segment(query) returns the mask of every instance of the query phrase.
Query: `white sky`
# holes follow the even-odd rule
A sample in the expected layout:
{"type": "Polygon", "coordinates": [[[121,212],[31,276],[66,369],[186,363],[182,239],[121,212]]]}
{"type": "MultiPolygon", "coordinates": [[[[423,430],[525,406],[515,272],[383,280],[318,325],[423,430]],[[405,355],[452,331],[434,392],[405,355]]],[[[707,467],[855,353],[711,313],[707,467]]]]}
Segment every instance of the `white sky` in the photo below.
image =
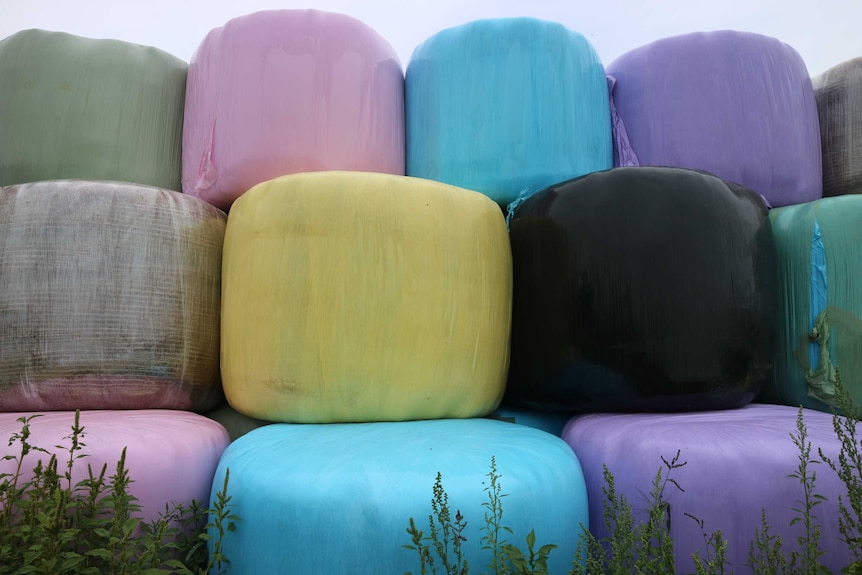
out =
{"type": "Polygon", "coordinates": [[[20,30],[35,28],[67,32],[93,38],[112,38],[158,47],[187,61],[208,32],[233,18],[261,10],[285,8],[311,8],[347,14],[361,20],[387,39],[398,53],[405,69],[414,48],[437,31],[476,19],[515,16],[530,16],[559,22],[589,38],[606,65],[629,50],[661,38],[689,32],[725,29],[755,32],[775,37],[798,50],[813,76],[837,64],[862,55],[862,0],[449,0],[318,0],[314,2],[251,0],[241,1],[205,0],[0,0],[0,39],[20,30]]]}

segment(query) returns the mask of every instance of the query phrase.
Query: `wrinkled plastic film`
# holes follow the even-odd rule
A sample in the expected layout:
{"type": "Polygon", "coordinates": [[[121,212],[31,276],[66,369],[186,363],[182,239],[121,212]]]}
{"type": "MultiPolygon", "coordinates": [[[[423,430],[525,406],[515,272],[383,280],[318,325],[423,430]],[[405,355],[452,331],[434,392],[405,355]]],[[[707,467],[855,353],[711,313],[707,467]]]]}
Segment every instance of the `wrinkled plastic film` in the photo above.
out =
{"type": "Polygon", "coordinates": [[[663,39],[628,52],[610,64],[606,71],[617,80],[613,91],[615,108],[624,124],[632,147],[642,165],[669,166],[706,170],[728,181],[739,183],[765,196],[770,204],[776,207],[813,201],[823,195],[819,122],[813,87],[804,62],[796,51],[775,39],[751,33],[721,31],[690,34],[663,39]]]}
{"type": "Polygon", "coordinates": [[[260,182],[291,173],[334,170],[345,170],[404,174],[404,81],[402,68],[394,49],[371,28],[352,17],[311,10],[277,10],[256,13],[234,19],[207,34],[193,57],[190,65],[183,134],[183,191],[225,209],[244,192],[260,182]]]}
{"type": "Polygon", "coordinates": [[[524,189],[539,189],[569,178],[612,167],[613,151],[607,83],[602,64],[590,43],[581,35],[555,23],[526,18],[479,20],[442,31],[428,39],[415,50],[406,72],[407,175],[440,181],[484,193],[505,207],[524,189]]]}
{"type": "Polygon", "coordinates": [[[0,42],[0,186],[29,182],[62,179],[113,180],[180,190],[182,129],[187,63],[158,49],[112,40],[93,40],[62,33],[28,30],[13,35],[0,42]]]}

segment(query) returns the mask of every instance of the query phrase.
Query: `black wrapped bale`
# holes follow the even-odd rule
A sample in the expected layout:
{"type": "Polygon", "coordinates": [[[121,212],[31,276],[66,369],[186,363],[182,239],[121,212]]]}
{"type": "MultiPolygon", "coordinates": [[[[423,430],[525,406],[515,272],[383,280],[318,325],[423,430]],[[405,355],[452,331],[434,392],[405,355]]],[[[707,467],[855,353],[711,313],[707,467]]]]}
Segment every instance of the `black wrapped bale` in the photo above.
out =
{"type": "Polygon", "coordinates": [[[823,188],[824,196],[832,196],[862,193],[862,57],[839,64],[813,79],[820,124],[823,174],[823,188]]]}
{"type": "Polygon", "coordinates": [[[509,400],[524,406],[563,411],[673,411],[733,408],[752,401],[771,367],[772,325],[770,315],[772,232],[764,203],[757,193],[707,173],[675,168],[621,168],[592,174],[547,188],[524,201],[515,211],[511,224],[514,282],[512,350],[508,391],[509,400]]]}

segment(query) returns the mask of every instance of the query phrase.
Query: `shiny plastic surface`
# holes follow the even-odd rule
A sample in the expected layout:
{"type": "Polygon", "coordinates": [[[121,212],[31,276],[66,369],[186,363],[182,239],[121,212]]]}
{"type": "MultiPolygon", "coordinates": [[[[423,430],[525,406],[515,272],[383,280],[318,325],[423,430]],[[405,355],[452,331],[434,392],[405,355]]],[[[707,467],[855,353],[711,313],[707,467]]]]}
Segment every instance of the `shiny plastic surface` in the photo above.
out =
{"type": "Polygon", "coordinates": [[[281,10],[260,12],[237,18],[208,34],[193,57],[189,70],[183,137],[183,192],[203,199],[226,210],[237,197],[260,182],[291,173],[330,170],[347,170],[404,174],[404,85],[402,67],[392,47],[368,26],[348,16],[311,10],[281,10]]]}
{"type": "Polygon", "coordinates": [[[608,73],[615,77],[614,102],[640,165],[669,166],[706,170],[726,180],[741,184],[763,195],[773,207],[812,201],[822,196],[821,154],[818,116],[811,80],[803,60],[795,50],[775,39],[751,33],[720,31],[689,34],[660,40],[626,53],[608,66],[608,73]]]}
{"type": "Polygon", "coordinates": [[[862,288],[858,280],[862,273],[862,197],[850,195],[823,199],[812,203],[773,210],[770,214],[775,235],[776,263],[779,274],[777,309],[782,311],[776,326],[777,338],[774,381],[765,391],[765,397],[772,401],[811,408],[830,412],[835,401],[835,386],[839,375],[858,406],[862,403],[862,288]]]}
{"type": "MultiPolygon", "coordinates": [[[[228,434],[221,425],[202,416],[182,411],[164,410],[130,410],[126,411],[81,411],[79,424],[84,427],[83,448],[77,454],[87,455],[75,463],[72,479],[74,484],[87,478],[87,465],[91,465],[96,475],[107,464],[106,478],[115,473],[123,448],[127,448],[126,464],[131,480],[130,491],[142,508],[139,516],[148,521],[158,518],[165,510],[165,504],[180,503],[187,507],[194,500],[206,507],[216,467],[229,442],[228,434]]],[[[30,443],[58,455],[62,467],[69,454],[54,446],[68,447],[75,412],[50,412],[41,414],[30,422],[30,443]]],[[[16,420],[34,413],[0,413],[0,457],[7,455],[20,455],[20,443],[7,444],[12,435],[21,432],[22,424],[16,420]]],[[[45,464],[49,455],[33,451],[24,458],[22,481],[32,476],[31,471],[41,457],[45,464]]],[[[0,473],[14,473],[16,462],[0,460],[0,473]]]]}
{"type": "Polygon", "coordinates": [[[771,290],[770,267],[772,237],[765,205],[756,193],[701,172],[676,168],[618,168],[589,175],[538,192],[519,206],[511,223],[514,283],[512,353],[507,398],[524,406],[565,411],[590,410],[671,411],[736,407],[752,400],[772,362],[771,290]]]}
{"type": "Polygon", "coordinates": [[[594,49],[583,36],[559,24],[528,18],[479,20],[435,34],[415,50],[406,72],[407,141],[407,175],[432,179],[482,192],[504,206],[525,189],[537,190],[561,180],[612,167],[613,161],[608,89],[602,65],[594,49]]]}
{"type": "MultiPolygon", "coordinates": [[[[797,408],[781,406],[753,404],[740,409],[698,413],[617,415],[599,414],[573,418],[563,433],[563,438],[572,446],[583,467],[590,505],[590,530],[599,538],[608,536],[602,516],[603,463],[614,474],[617,493],[625,495],[635,512],[636,520],[645,520],[651,483],[659,469],[667,476],[661,457],[669,461],[679,452],[685,467],[672,471],[671,476],[684,491],[668,483],[664,492],[676,560],[677,573],[695,573],[691,555],[697,550],[701,559],[708,556],[701,529],[686,513],[703,520],[707,534],[719,530],[727,544],[728,571],[747,573],[749,545],[761,523],[761,510],[766,509],[771,534],[781,536],[786,554],[796,550],[796,537],[803,533],[802,524],[789,525],[797,514],[792,509],[803,496],[803,488],[798,479],[787,477],[798,468],[799,451],[789,436],[796,431],[797,408]]],[[[814,513],[822,530],[820,542],[824,554],[819,560],[837,574],[852,559],[838,532],[838,496],[846,497],[846,490],[837,476],[823,465],[809,465],[808,473],[817,472],[815,492],[828,498],[818,503],[814,513]]],[[[804,415],[814,458],[820,447],[829,458],[836,459],[840,448],[832,428],[831,415],[807,410],[804,415]]]]}
{"type": "Polygon", "coordinates": [[[0,41],[0,186],[29,182],[60,179],[114,180],[180,190],[182,127],[187,63],[158,49],[112,40],[94,40],[61,33],[27,29],[0,41]]]}
{"type": "Polygon", "coordinates": [[[225,393],[231,405],[242,413],[262,420],[310,423],[381,421],[483,416],[498,406],[505,387],[511,318],[511,257],[504,219],[498,206],[481,194],[430,181],[391,175],[350,172],[320,172],[282,177],[256,186],[235,203],[228,220],[224,250],[221,365],[225,393]]]}
{"type": "Polygon", "coordinates": [[[862,193],[862,58],[855,58],[832,68],[813,79],[815,94],[820,121],[823,173],[823,196],[831,196],[862,193]]]}
{"type": "Polygon", "coordinates": [[[197,199],[161,189],[109,182],[53,181],[0,188],[0,411],[157,408],[203,410],[214,406],[220,397],[219,372],[219,335],[221,260],[226,217],[222,212],[197,199]]]}
{"type": "Polygon", "coordinates": [[[513,530],[504,537],[525,550],[524,538],[534,528],[537,544],[559,544],[548,561],[549,573],[566,573],[574,556],[581,523],[587,526],[587,504],[582,472],[573,451],[561,439],[531,428],[503,422],[475,419],[359,424],[301,425],[274,424],[255,430],[235,441],[223,455],[213,483],[214,491],[221,487],[225,470],[229,469],[233,510],[242,521],[224,540],[223,551],[230,561],[230,572],[235,575],[286,573],[328,575],[420,572],[417,553],[401,547],[410,541],[406,532],[411,516],[427,535],[433,485],[438,471],[448,496],[453,522],[456,510],[466,518],[463,547],[471,572],[485,572],[492,555],[482,549],[483,523],[491,460],[494,456],[504,498],[502,523],[513,530]],[[288,537],[285,533],[314,533],[314,537],[288,537]]]}

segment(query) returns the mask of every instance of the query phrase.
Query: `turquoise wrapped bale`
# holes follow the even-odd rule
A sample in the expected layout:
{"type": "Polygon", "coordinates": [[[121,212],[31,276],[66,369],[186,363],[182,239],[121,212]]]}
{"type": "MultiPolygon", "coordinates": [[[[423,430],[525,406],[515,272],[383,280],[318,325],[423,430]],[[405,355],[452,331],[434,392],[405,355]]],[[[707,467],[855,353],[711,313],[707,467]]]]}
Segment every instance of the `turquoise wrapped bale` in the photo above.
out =
{"type": "Polygon", "coordinates": [[[588,40],[560,24],[528,18],[480,20],[439,32],[417,47],[406,71],[407,175],[436,180],[481,192],[505,206],[526,189],[535,190],[587,173],[611,168],[613,164],[610,104],[604,68],[588,40]]]}
{"type": "Polygon", "coordinates": [[[551,573],[567,572],[574,555],[582,524],[587,527],[588,504],[581,467],[571,448],[561,439],[530,427],[483,419],[345,424],[274,424],[254,430],[235,441],[224,454],[214,479],[213,496],[222,486],[228,469],[232,512],[241,518],[235,531],[226,533],[222,550],[229,559],[232,575],[271,573],[311,573],[325,575],[420,572],[417,553],[401,547],[411,542],[406,530],[411,516],[427,535],[434,477],[440,472],[453,518],[459,510],[467,522],[463,547],[471,571],[484,572],[492,556],[481,549],[487,492],[491,459],[494,455],[503,493],[503,523],[514,531],[505,538],[526,552],[525,537],[534,528],[537,546],[552,543],[560,546],[551,554],[548,566],[551,573]]]}

